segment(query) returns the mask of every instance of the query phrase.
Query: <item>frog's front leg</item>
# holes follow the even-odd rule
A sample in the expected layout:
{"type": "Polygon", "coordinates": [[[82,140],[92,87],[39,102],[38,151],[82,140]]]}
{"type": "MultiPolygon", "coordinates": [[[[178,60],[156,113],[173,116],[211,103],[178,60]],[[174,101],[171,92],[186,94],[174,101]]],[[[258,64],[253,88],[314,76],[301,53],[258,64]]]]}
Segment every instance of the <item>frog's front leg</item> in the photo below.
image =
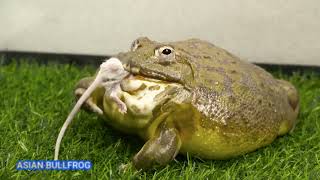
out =
{"type": "MultiPolygon", "coordinates": [[[[85,109],[90,110],[97,113],[101,115],[103,114],[103,111],[99,108],[97,104],[99,99],[102,99],[104,93],[99,91],[104,91],[102,87],[98,87],[95,93],[92,94],[85,102],[83,106],[85,109]]],[[[74,93],[77,99],[79,99],[93,82],[95,78],[93,77],[88,77],[81,79],[77,84],[74,93]]]]}
{"type": "Polygon", "coordinates": [[[133,163],[134,167],[138,170],[143,170],[147,169],[156,165],[165,165],[175,158],[175,157],[179,151],[180,150],[181,142],[178,131],[174,128],[170,128],[162,126],[161,128],[160,126],[160,131],[152,138],[146,142],[146,143],[139,152],[135,155],[133,159],[133,163]]]}

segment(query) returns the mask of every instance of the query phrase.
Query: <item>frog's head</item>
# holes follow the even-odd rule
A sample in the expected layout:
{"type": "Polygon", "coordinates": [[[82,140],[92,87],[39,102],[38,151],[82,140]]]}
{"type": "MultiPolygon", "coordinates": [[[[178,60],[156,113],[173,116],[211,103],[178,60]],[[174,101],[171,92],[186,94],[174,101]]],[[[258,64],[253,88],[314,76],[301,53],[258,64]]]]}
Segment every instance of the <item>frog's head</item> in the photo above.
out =
{"type": "Polygon", "coordinates": [[[147,38],[138,38],[132,43],[130,51],[118,54],[114,57],[120,60],[125,70],[132,74],[121,81],[121,90],[118,94],[120,99],[124,102],[128,109],[127,113],[123,114],[119,113],[118,108],[114,102],[109,97],[105,97],[104,104],[104,113],[108,115],[111,124],[117,128],[126,131],[130,131],[137,132],[137,129],[143,129],[150,124],[150,122],[162,114],[162,108],[160,108],[172,98],[177,99],[177,96],[181,90],[187,89],[190,82],[193,82],[193,74],[190,62],[190,56],[184,50],[184,45],[176,42],[174,43],[160,43],[152,41],[147,38]]]}
{"type": "Polygon", "coordinates": [[[192,79],[192,69],[188,60],[188,56],[183,49],[177,47],[172,43],[160,43],[152,41],[145,37],[136,39],[132,44],[130,51],[125,53],[119,53],[117,56],[123,63],[126,70],[135,75],[140,75],[149,78],[184,84],[192,79]]]}

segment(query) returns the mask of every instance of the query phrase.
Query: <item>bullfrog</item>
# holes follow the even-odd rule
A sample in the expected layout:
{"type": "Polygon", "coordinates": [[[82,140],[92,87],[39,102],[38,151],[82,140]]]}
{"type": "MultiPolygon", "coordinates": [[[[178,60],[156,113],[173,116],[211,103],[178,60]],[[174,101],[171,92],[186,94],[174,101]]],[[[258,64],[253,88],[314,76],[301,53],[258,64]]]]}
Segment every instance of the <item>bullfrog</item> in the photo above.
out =
{"type": "MultiPolygon", "coordinates": [[[[146,37],[140,37],[133,42],[129,51],[120,53],[114,56],[121,62],[124,71],[129,73],[118,81],[120,86],[114,94],[125,104],[125,111],[121,110],[118,103],[110,97],[103,86],[96,87],[85,101],[83,108],[95,112],[106,119],[110,126],[122,132],[139,136],[146,142],[141,149],[133,158],[132,162],[134,167],[139,170],[145,170],[153,167],[166,165],[175,158],[178,153],[191,155],[205,159],[220,160],[232,158],[255,150],[271,143],[277,137],[285,134],[293,130],[296,124],[299,110],[299,97],[296,88],[287,81],[276,79],[262,68],[241,59],[227,51],[206,41],[197,39],[190,39],[182,41],[162,43],[150,40],[146,37]]],[[[97,75],[81,79],[76,86],[75,91],[76,97],[80,98],[94,81],[97,75]]]]}

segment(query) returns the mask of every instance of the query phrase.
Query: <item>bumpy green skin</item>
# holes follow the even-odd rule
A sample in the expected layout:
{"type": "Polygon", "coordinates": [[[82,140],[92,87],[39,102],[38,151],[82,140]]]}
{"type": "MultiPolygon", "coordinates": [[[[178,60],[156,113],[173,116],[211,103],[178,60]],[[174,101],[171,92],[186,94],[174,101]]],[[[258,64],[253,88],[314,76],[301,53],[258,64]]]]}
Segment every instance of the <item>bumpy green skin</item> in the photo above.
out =
{"type": "MultiPolygon", "coordinates": [[[[163,166],[173,159],[178,152],[187,153],[207,159],[226,159],[249,152],[271,143],[277,136],[285,134],[294,128],[299,108],[299,100],[297,90],[288,82],[273,78],[271,74],[257,66],[241,60],[228,52],[207,42],[196,39],[169,43],[158,43],[145,38],[140,38],[136,42],[140,43],[136,50],[125,53],[121,53],[117,56],[133,74],[149,78],[158,79],[168,82],[181,84],[181,87],[170,93],[171,99],[160,104],[161,108],[155,108],[149,122],[142,126],[135,125],[135,116],[130,113],[120,118],[114,118],[110,121],[111,125],[120,130],[138,135],[144,138],[147,142],[138,154],[134,157],[133,162],[137,169],[146,169],[158,164],[163,166]],[[155,49],[165,45],[172,47],[175,52],[174,63],[163,64],[160,59],[154,56],[155,49]],[[140,71],[133,71],[134,67],[140,71]]],[[[103,92],[100,88],[92,97],[102,109],[105,103],[101,101],[108,101],[103,96],[103,92]]],[[[78,84],[77,88],[86,88],[87,81],[83,81],[78,84]]]]}

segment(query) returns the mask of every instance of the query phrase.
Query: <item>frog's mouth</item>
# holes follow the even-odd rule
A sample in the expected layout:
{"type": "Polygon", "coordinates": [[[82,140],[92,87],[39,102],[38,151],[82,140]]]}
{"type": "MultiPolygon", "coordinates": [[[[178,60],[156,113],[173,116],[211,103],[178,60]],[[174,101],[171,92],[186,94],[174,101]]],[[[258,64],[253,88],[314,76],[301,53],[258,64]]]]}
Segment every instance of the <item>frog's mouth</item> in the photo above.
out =
{"type": "Polygon", "coordinates": [[[155,67],[153,66],[145,67],[141,67],[137,65],[130,61],[129,63],[124,63],[123,66],[125,70],[129,72],[133,75],[138,75],[152,79],[160,80],[168,82],[176,83],[180,83],[181,85],[181,78],[179,73],[173,72],[168,69],[166,72],[160,71],[155,67]]]}
{"type": "Polygon", "coordinates": [[[122,92],[120,95],[127,107],[129,111],[137,115],[147,115],[151,114],[154,108],[159,105],[163,103],[174,94],[175,90],[183,86],[177,82],[179,81],[171,77],[160,72],[143,68],[139,68],[135,66],[131,63],[123,63],[123,68],[131,74],[121,81],[121,88],[122,92]]]}

